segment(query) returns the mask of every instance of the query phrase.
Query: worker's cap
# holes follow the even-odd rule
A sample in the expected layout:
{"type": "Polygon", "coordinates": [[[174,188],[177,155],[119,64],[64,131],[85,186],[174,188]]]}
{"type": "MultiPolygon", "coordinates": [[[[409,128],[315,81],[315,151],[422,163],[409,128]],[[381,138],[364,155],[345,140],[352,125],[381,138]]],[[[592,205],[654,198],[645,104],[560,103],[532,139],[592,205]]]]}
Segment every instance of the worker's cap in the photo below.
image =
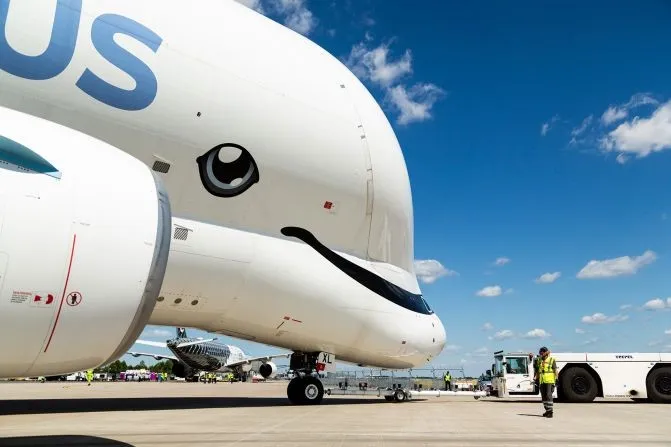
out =
{"type": "Polygon", "coordinates": [[[544,354],[542,353],[548,352],[548,348],[546,347],[541,347],[539,350],[539,354],[544,354]]]}

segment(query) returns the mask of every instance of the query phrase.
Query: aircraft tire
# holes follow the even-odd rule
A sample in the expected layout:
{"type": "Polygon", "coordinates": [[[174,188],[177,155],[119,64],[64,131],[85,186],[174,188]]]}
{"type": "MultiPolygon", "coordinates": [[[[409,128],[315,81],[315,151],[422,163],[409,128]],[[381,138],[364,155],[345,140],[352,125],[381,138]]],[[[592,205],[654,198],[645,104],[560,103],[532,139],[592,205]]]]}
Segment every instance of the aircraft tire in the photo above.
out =
{"type": "Polygon", "coordinates": [[[671,367],[661,367],[650,372],[647,379],[648,396],[654,403],[671,403],[671,367]]]}
{"type": "Polygon", "coordinates": [[[297,376],[297,377],[292,378],[287,387],[287,396],[291,403],[295,405],[301,404],[300,387],[301,378],[297,376]]]}
{"type": "Polygon", "coordinates": [[[319,379],[311,376],[305,376],[303,377],[296,377],[291,380],[287,388],[287,395],[291,403],[295,405],[315,405],[321,403],[324,393],[323,385],[319,379]]]}

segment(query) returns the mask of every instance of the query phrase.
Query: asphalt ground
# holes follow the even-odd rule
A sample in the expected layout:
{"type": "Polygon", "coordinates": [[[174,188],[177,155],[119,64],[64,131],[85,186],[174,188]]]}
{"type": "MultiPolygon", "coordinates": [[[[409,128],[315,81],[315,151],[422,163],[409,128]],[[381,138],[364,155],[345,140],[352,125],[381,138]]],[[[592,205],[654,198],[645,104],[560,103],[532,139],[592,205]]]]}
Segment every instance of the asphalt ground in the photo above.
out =
{"type": "Polygon", "coordinates": [[[472,397],[433,397],[401,403],[388,402],[378,397],[325,396],[321,406],[291,406],[286,397],[286,381],[263,383],[223,383],[211,384],[178,382],[154,383],[94,382],[90,387],[84,382],[0,382],[0,446],[80,445],[85,446],[321,446],[586,446],[671,446],[671,406],[634,402],[630,400],[602,401],[586,404],[555,404],[555,416],[552,420],[541,417],[543,410],[540,400],[508,400],[489,398],[476,400],[472,397]]]}

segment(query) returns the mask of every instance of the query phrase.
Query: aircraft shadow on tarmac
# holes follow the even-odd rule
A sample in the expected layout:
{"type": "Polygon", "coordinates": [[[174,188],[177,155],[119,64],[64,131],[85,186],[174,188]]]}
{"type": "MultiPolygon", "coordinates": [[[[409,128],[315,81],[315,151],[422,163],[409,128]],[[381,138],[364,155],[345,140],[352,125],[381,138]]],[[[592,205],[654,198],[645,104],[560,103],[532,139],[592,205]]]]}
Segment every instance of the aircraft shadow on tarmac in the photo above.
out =
{"type": "MultiPolygon", "coordinates": [[[[276,407],[291,406],[287,398],[221,397],[144,397],[142,398],[92,398],[50,399],[34,399],[0,400],[0,415],[67,413],[122,411],[143,411],[193,409],[234,408],[276,407]]],[[[386,401],[378,399],[358,399],[339,398],[337,399],[324,399],[320,405],[324,406],[335,405],[370,404],[382,404],[386,401]]]]}
{"type": "Polygon", "coordinates": [[[48,435],[44,436],[27,436],[0,438],[0,446],[5,447],[19,447],[28,446],[35,447],[60,445],[75,446],[100,446],[123,447],[132,447],[132,444],[122,442],[106,438],[92,436],[78,435],[48,435]]]}

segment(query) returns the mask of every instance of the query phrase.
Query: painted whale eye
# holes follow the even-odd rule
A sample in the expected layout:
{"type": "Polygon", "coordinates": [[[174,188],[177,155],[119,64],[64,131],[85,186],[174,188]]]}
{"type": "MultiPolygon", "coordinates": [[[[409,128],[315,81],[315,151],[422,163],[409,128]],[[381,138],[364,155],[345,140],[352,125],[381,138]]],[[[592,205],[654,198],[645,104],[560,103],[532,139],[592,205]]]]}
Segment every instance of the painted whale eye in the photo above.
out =
{"type": "Polygon", "coordinates": [[[233,197],[241,194],[259,181],[259,174],[257,165],[251,154],[242,146],[232,143],[224,143],[216,146],[196,159],[199,169],[201,181],[208,192],[219,197],[233,197]]]}

